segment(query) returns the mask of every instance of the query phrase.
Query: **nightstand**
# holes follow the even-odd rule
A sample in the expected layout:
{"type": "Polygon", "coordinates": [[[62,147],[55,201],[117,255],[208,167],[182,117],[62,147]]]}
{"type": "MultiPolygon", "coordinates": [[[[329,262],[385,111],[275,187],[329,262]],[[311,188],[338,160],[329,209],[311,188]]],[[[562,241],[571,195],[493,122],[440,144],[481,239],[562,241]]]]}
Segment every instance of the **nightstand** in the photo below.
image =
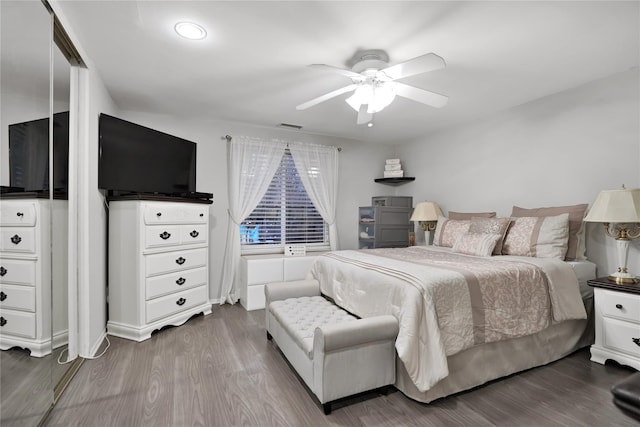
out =
{"type": "Polygon", "coordinates": [[[591,347],[591,360],[603,364],[608,359],[614,360],[621,364],[630,366],[640,371],[640,284],[618,284],[606,278],[591,279],[587,283],[594,288],[595,312],[595,342],[591,347]]]}

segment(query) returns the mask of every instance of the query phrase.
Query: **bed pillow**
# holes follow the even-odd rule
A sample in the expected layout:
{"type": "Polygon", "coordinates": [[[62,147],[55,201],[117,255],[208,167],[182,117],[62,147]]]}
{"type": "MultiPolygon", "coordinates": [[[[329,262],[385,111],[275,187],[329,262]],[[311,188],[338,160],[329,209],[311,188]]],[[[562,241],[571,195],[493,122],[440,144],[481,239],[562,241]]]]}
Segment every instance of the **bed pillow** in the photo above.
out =
{"type": "Polygon", "coordinates": [[[497,242],[500,238],[500,235],[488,233],[474,233],[468,232],[460,235],[453,246],[452,250],[454,252],[471,255],[486,257],[491,256],[497,242]]]}
{"type": "Polygon", "coordinates": [[[501,255],[502,251],[503,241],[511,220],[510,218],[498,218],[472,217],[469,229],[469,233],[492,234],[499,235],[493,250],[493,255],[501,255]]]}
{"type": "Polygon", "coordinates": [[[511,216],[514,217],[539,217],[559,215],[565,213],[569,213],[569,238],[567,252],[564,258],[569,261],[580,260],[585,260],[586,241],[583,220],[589,204],[579,204],[577,205],[535,208],[529,209],[513,206],[511,216]]]}
{"type": "Polygon", "coordinates": [[[496,217],[496,212],[486,212],[472,213],[468,213],[449,211],[448,216],[449,219],[460,220],[470,220],[474,217],[478,217],[491,218],[496,217]]]}
{"type": "Polygon", "coordinates": [[[437,225],[435,230],[433,242],[434,246],[448,247],[452,247],[460,235],[468,232],[471,221],[469,220],[454,220],[443,217],[438,217],[437,225]]]}
{"type": "Polygon", "coordinates": [[[504,255],[526,256],[544,258],[555,258],[564,260],[567,251],[569,234],[569,214],[565,213],[557,216],[539,217],[518,217],[512,218],[511,224],[504,240],[502,251],[504,255]]]}

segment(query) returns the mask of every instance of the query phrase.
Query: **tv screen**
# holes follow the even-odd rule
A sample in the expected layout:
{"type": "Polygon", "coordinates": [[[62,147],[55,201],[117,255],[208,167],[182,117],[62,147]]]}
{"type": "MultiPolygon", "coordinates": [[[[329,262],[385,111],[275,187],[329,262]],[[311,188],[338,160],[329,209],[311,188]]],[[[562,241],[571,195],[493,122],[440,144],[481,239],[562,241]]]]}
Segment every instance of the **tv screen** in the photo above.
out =
{"type": "Polygon", "coordinates": [[[173,195],[195,192],[196,179],[196,143],[104,114],[99,116],[99,146],[98,187],[118,194],[127,193],[147,193],[173,195]]]}
{"type": "MultiPolygon", "coordinates": [[[[35,120],[9,125],[9,162],[10,186],[29,192],[49,192],[49,118],[35,120]]],[[[68,164],[69,142],[69,111],[53,114],[54,158],[54,192],[63,193],[68,192],[68,164]]]]}

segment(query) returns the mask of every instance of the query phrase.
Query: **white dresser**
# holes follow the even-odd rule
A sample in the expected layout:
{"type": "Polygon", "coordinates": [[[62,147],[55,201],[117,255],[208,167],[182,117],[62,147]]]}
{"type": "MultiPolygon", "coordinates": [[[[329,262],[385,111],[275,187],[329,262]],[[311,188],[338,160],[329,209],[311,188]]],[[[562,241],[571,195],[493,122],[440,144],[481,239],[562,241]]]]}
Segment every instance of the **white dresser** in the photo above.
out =
{"type": "Polygon", "coordinates": [[[67,200],[30,199],[0,199],[0,349],[5,350],[14,347],[29,349],[31,356],[42,357],[50,353],[52,349],[66,343],[68,335],[66,305],[60,307],[58,303],[52,317],[52,290],[56,301],[66,301],[67,269],[66,263],[67,200]],[[51,246],[52,238],[55,243],[56,260],[52,266],[51,246]],[[52,219],[55,225],[51,227],[52,219]]]}
{"type": "Polygon", "coordinates": [[[148,339],[153,331],[168,325],[179,326],[198,313],[210,314],[208,270],[209,256],[208,244],[209,228],[209,204],[199,203],[137,201],[111,201],[109,206],[109,258],[108,297],[109,315],[107,330],[109,334],[137,341],[148,339]]]}
{"type": "Polygon", "coordinates": [[[604,364],[607,359],[611,359],[634,368],[640,370],[640,284],[617,284],[605,278],[589,280],[589,285],[594,287],[595,311],[595,342],[591,347],[591,360],[600,363],[604,364]]]}

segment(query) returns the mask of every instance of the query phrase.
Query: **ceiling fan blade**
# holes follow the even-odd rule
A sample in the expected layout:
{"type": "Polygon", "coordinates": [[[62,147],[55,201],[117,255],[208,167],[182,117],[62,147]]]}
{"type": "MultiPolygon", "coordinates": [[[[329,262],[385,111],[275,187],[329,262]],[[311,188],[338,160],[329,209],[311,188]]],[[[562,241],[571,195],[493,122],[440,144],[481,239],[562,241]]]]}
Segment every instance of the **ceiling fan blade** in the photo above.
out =
{"type": "Polygon", "coordinates": [[[446,65],[444,59],[433,53],[429,53],[412,59],[386,68],[381,70],[386,75],[393,80],[404,78],[414,75],[436,70],[444,68],[446,65]]]}
{"type": "Polygon", "coordinates": [[[446,105],[448,101],[448,97],[437,93],[421,89],[401,83],[395,81],[395,86],[396,94],[398,95],[433,107],[440,108],[446,105]]]}
{"type": "Polygon", "coordinates": [[[325,69],[348,77],[355,78],[362,78],[362,75],[353,71],[329,65],[323,64],[312,64],[308,67],[320,69],[325,69]]]}
{"type": "Polygon", "coordinates": [[[356,89],[358,85],[356,84],[352,84],[333,91],[313,99],[297,106],[296,109],[299,110],[304,110],[308,108],[330,99],[338,96],[345,93],[356,89]]]}
{"type": "Polygon", "coordinates": [[[369,123],[372,119],[373,118],[373,114],[368,112],[368,105],[366,104],[361,104],[359,111],[358,110],[357,123],[358,125],[363,124],[369,123]]]}

